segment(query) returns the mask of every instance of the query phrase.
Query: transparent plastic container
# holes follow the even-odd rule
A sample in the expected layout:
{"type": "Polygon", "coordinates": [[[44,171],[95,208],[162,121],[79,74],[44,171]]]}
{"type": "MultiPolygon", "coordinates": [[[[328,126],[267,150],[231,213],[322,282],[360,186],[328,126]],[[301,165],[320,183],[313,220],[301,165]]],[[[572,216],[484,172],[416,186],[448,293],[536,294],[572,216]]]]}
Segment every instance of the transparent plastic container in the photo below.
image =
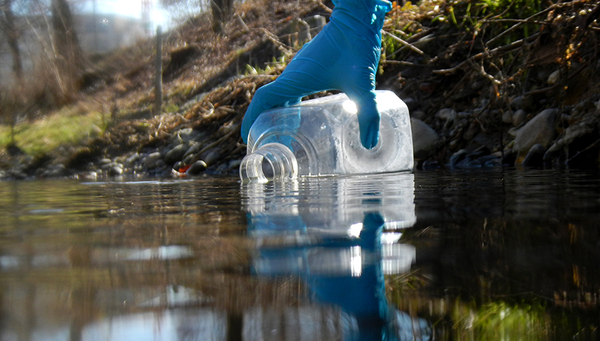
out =
{"type": "Polygon", "coordinates": [[[302,176],[321,176],[378,173],[413,170],[413,147],[409,113],[406,104],[390,91],[376,91],[376,102],[381,115],[379,143],[370,150],[363,147],[360,141],[356,106],[344,93],[302,102],[298,105],[269,110],[261,114],[250,129],[247,147],[247,155],[242,161],[240,167],[240,176],[243,182],[255,181],[264,182],[302,176]]]}

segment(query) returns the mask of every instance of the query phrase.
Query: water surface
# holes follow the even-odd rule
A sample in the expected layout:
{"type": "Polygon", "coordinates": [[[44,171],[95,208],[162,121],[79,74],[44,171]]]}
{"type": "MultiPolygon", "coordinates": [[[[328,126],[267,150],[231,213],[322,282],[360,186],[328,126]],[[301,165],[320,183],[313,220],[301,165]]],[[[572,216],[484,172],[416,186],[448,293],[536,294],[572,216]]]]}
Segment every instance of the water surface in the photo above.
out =
{"type": "Polygon", "coordinates": [[[0,188],[0,340],[421,340],[520,340],[597,339],[600,321],[597,298],[600,291],[600,233],[597,220],[600,209],[600,177],[594,173],[558,170],[494,170],[484,171],[435,171],[355,177],[312,179],[288,183],[240,185],[237,178],[95,182],[69,181],[36,181],[4,182],[0,188]]]}

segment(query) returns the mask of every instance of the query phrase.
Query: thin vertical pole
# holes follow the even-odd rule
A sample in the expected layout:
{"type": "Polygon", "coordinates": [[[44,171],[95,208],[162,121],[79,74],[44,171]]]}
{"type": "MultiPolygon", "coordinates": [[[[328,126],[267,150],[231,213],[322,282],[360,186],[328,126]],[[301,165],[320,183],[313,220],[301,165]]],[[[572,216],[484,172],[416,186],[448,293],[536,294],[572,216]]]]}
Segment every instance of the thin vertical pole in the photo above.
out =
{"type": "Polygon", "coordinates": [[[158,115],[162,113],[162,29],[160,25],[158,25],[156,31],[156,63],[155,67],[156,71],[155,88],[155,115],[158,115]]]}

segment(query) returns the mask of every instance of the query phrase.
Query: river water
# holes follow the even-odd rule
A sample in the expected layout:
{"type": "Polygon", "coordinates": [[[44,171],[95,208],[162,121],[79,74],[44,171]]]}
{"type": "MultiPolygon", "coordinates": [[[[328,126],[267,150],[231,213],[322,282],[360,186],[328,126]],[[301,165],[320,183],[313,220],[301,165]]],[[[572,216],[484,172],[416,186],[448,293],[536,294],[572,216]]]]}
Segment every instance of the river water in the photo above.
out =
{"type": "Polygon", "coordinates": [[[434,171],[354,177],[310,179],[286,183],[242,185],[233,177],[95,182],[63,180],[4,182],[0,189],[0,340],[497,340],[590,340],[599,338],[600,250],[600,177],[595,173],[561,170],[506,170],[501,168],[483,171],[434,171]]]}

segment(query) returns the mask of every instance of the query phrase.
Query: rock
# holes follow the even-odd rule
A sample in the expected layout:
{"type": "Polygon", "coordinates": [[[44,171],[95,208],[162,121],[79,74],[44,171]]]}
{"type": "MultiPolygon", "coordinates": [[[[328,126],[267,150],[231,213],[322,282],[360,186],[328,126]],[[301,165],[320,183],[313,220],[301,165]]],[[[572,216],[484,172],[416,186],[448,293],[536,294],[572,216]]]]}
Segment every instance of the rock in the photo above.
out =
{"type": "Polygon", "coordinates": [[[202,172],[207,169],[207,165],[204,161],[200,160],[197,160],[199,161],[194,162],[191,166],[186,172],[187,175],[196,175],[202,172]]]}
{"type": "MultiPolygon", "coordinates": [[[[468,141],[472,140],[477,133],[478,131],[479,133],[480,126],[474,119],[469,125],[469,126],[463,134],[463,139],[467,140],[468,141]]],[[[466,120],[465,123],[466,125],[466,120]]]]}
{"type": "Polygon", "coordinates": [[[229,167],[232,168],[239,168],[240,165],[242,161],[241,159],[234,159],[229,162],[229,167]]]}
{"type": "Polygon", "coordinates": [[[218,150],[213,150],[209,152],[208,153],[203,159],[204,161],[207,165],[212,165],[216,163],[219,159],[221,156],[218,150]]]}
{"type": "Polygon", "coordinates": [[[18,180],[22,180],[27,178],[27,174],[20,169],[16,168],[13,168],[6,172],[6,177],[10,179],[18,180]]]}
{"type": "Polygon", "coordinates": [[[417,119],[422,120],[424,120],[426,117],[426,113],[424,111],[420,110],[417,110],[413,112],[410,112],[410,116],[417,119]]]}
{"type": "Polygon", "coordinates": [[[78,178],[82,180],[95,180],[99,177],[98,176],[97,172],[93,171],[88,171],[78,175],[78,178]]]}
{"type": "Polygon", "coordinates": [[[480,147],[468,154],[468,157],[472,159],[477,159],[490,155],[491,153],[490,149],[486,146],[485,145],[480,147]]]}
{"type": "Polygon", "coordinates": [[[113,160],[106,158],[104,158],[100,160],[99,159],[98,164],[97,162],[99,168],[101,168],[113,162],[111,161],[113,160]]]}
{"type": "Polygon", "coordinates": [[[154,167],[158,160],[159,161],[161,159],[161,155],[159,152],[156,152],[149,154],[143,159],[143,163],[147,168],[151,168],[154,167]]]}
{"type": "Polygon", "coordinates": [[[138,153],[134,153],[125,160],[125,165],[130,166],[137,162],[141,159],[141,155],[138,153]]]}
{"type": "Polygon", "coordinates": [[[525,102],[524,96],[516,96],[510,101],[509,105],[513,110],[523,109],[524,105],[524,100],[525,102]]]}
{"type": "Polygon", "coordinates": [[[426,161],[425,160],[421,166],[421,168],[424,170],[432,170],[441,168],[441,167],[438,161],[432,160],[433,161],[427,160],[426,161]]]}
{"type": "Polygon", "coordinates": [[[175,137],[179,140],[186,143],[197,139],[201,134],[201,133],[191,128],[185,128],[180,130],[176,133],[175,137]]]}
{"type": "Polygon", "coordinates": [[[541,167],[543,164],[543,159],[545,151],[545,147],[540,144],[535,144],[535,145],[531,147],[525,158],[522,163],[523,166],[532,167],[541,167]]]}
{"type": "Polygon", "coordinates": [[[557,83],[560,78],[560,70],[556,70],[549,75],[547,79],[547,83],[550,85],[553,85],[557,83]]]}
{"type": "Polygon", "coordinates": [[[196,157],[195,156],[194,154],[188,154],[190,155],[186,155],[182,162],[187,165],[192,163],[196,157]]]}
{"type": "Polygon", "coordinates": [[[592,134],[595,129],[594,124],[586,122],[581,122],[581,123],[574,125],[568,127],[565,132],[564,136],[556,141],[549,147],[544,156],[544,160],[548,161],[558,154],[562,149],[570,144],[575,140],[581,137],[592,134]]]}
{"type": "Polygon", "coordinates": [[[574,106],[572,111],[574,115],[580,114],[584,114],[596,110],[596,106],[591,99],[588,98],[581,101],[576,105],[574,106]]]}
{"type": "Polygon", "coordinates": [[[450,108],[443,108],[445,109],[441,109],[436,115],[437,118],[443,119],[447,121],[452,121],[457,117],[457,113],[454,109],[450,108]]]}
{"type": "Polygon", "coordinates": [[[410,97],[403,100],[406,105],[411,113],[417,109],[418,105],[419,104],[417,100],[411,97],[410,97]]]}
{"type": "Polygon", "coordinates": [[[411,118],[411,125],[413,144],[413,151],[415,159],[424,159],[431,155],[439,138],[438,134],[430,127],[422,121],[415,118],[411,118]]]}
{"type": "Polygon", "coordinates": [[[556,130],[554,124],[556,117],[558,113],[558,109],[546,109],[533,118],[518,131],[514,143],[514,150],[518,153],[517,162],[518,164],[522,160],[529,151],[535,144],[539,144],[546,148],[548,147],[553,140],[556,134],[556,130]]]}
{"type": "Polygon", "coordinates": [[[511,111],[507,110],[505,111],[504,111],[502,115],[502,119],[503,123],[510,124],[514,123],[513,122],[513,116],[511,111]]]}
{"type": "Polygon", "coordinates": [[[107,174],[112,177],[121,176],[123,173],[123,169],[122,165],[118,164],[114,164],[108,169],[107,174]]]}
{"type": "Polygon", "coordinates": [[[188,148],[187,144],[179,144],[169,151],[166,154],[164,158],[165,163],[171,165],[178,161],[180,161],[184,156],[188,148]]]}
{"type": "Polygon", "coordinates": [[[517,127],[524,123],[527,117],[527,116],[526,112],[522,109],[518,109],[512,116],[512,123],[514,127],[517,127]]]}
{"type": "Polygon", "coordinates": [[[454,122],[458,114],[457,113],[454,109],[448,108],[444,108],[439,111],[435,116],[439,118],[445,120],[444,127],[445,130],[450,124],[454,122]]]}
{"type": "Polygon", "coordinates": [[[478,160],[482,165],[484,167],[494,167],[501,166],[502,162],[501,157],[500,157],[496,155],[487,155],[478,159],[478,160]]]}
{"type": "Polygon", "coordinates": [[[186,164],[182,161],[179,161],[175,162],[175,163],[172,168],[175,170],[180,171],[178,170],[186,166],[186,164]]]}
{"type": "Polygon", "coordinates": [[[200,143],[196,142],[194,142],[186,151],[184,155],[184,157],[188,158],[187,157],[196,153],[199,151],[201,146],[200,143]]]}
{"type": "Polygon", "coordinates": [[[72,175],[71,171],[68,170],[63,164],[59,163],[50,167],[42,172],[41,177],[55,178],[60,177],[67,177],[72,175]]]}
{"type": "Polygon", "coordinates": [[[466,112],[459,112],[458,114],[458,118],[461,119],[468,119],[472,117],[473,115],[473,113],[468,111],[466,112]]]}
{"type": "Polygon", "coordinates": [[[466,150],[462,149],[455,153],[450,157],[449,164],[450,167],[456,167],[459,163],[460,162],[466,158],[467,154],[466,150]]]}

